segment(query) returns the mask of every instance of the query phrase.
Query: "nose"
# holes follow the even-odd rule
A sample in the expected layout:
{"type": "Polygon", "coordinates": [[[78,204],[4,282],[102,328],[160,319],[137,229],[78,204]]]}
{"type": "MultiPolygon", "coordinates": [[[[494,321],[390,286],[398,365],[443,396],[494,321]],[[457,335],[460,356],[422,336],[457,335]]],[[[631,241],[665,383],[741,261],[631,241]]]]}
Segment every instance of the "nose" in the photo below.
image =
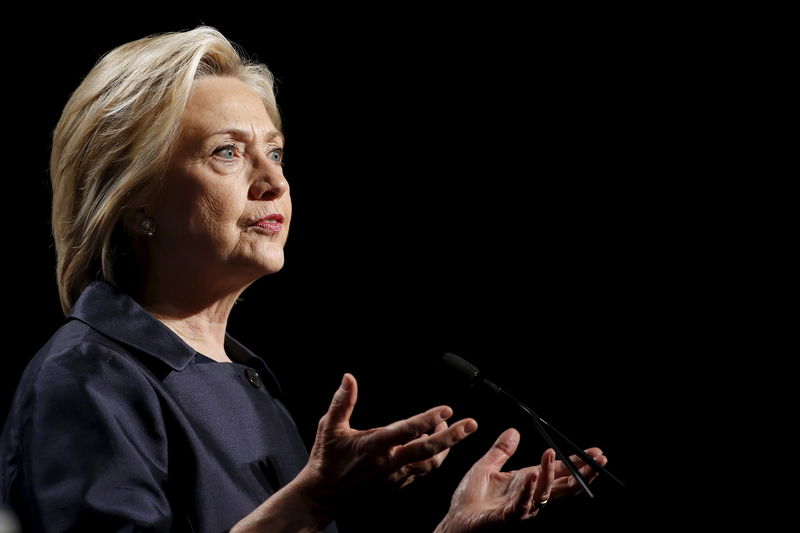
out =
{"type": "Polygon", "coordinates": [[[250,200],[274,201],[279,199],[288,192],[289,187],[283,173],[283,168],[278,164],[262,156],[255,165],[253,169],[254,176],[249,191],[250,200]]]}

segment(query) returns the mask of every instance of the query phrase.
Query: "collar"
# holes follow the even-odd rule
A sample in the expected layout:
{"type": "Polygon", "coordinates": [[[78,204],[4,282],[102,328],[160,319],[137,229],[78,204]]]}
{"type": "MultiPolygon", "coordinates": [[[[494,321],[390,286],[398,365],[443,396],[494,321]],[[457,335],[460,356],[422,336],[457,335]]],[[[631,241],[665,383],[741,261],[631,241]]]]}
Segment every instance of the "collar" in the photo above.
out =
{"type": "MultiPolygon", "coordinates": [[[[108,337],[145,353],[164,363],[176,371],[183,371],[194,358],[198,352],[190,346],[162,322],[154,317],[127,294],[118,290],[103,280],[95,280],[87,285],[65,319],[77,319],[89,325],[108,337]]],[[[226,332],[225,349],[234,362],[250,366],[258,366],[262,371],[266,370],[271,381],[280,390],[277,380],[264,361],[240,343],[226,332]]]]}

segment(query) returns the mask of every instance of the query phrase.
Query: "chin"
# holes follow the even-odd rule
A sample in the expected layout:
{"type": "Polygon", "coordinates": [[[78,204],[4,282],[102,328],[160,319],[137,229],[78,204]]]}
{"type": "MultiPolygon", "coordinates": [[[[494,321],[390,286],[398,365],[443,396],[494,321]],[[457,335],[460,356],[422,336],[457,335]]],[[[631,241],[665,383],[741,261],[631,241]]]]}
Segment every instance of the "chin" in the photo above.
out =
{"type": "Polygon", "coordinates": [[[279,271],[283,268],[283,262],[279,262],[281,263],[277,263],[271,264],[267,267],[263,269],[263,274],[266,275],[277,273],[279,271]]]}
{"type": "Polygon", "coordinates": [[[279,250],[270,250],[261,257],[259,259],[259,269],[262,273],[262,275],[272,274],[278,272],[283,268],[285,259],[282,248],[279,250]]]}
{"type": "Polygon", "coordinates": [[[245,247],[243,251],[245,253],[240,253],[233,262],[228,263],[231,272],[237,271],[243,276],[252,281],[266,275],[272,274],[281,270],[284,265],[284,253],[282,243],[275,242],[256,247],[245,247]]]}

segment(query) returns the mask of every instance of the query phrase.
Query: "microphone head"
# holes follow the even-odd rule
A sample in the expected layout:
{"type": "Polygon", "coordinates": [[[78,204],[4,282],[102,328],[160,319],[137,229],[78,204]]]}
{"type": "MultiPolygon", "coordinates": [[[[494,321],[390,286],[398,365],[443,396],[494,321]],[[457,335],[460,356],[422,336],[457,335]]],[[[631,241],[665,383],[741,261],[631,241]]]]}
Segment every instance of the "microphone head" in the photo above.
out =
{"type": "Polygon", "coordinates": [[[447,352],[443,355],[442,359],[444,363],[458,371],[460,373],[466,376],[470,381],[474,381],[478,377],[480,373],[477,367],[476,367],[462,358],[452,353],[447,352]]]}

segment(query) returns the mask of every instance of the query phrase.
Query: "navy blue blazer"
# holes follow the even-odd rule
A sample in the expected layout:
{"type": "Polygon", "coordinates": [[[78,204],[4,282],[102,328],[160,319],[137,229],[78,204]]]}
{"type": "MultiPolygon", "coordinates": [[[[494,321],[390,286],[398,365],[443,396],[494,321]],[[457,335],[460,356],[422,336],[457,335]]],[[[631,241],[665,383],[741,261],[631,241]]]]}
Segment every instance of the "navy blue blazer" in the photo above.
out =
{"type": "MultiPolygon", "coordinates": [[[[109,532],[225,532],[295,476],[307,462],[307,450],[286,407],[279,401],[279,383],[263,361],[226,333],[225,348],[234,363],[219,363],[199,353],[125,294],[98,280],[87,285],[64,324],[33,358],[22,376],[0,441],[0,500],[15,510],[26,532],[98,531],[109,532]]],[[[327,531],[336,532],[333,523],[327,531]]]]}

